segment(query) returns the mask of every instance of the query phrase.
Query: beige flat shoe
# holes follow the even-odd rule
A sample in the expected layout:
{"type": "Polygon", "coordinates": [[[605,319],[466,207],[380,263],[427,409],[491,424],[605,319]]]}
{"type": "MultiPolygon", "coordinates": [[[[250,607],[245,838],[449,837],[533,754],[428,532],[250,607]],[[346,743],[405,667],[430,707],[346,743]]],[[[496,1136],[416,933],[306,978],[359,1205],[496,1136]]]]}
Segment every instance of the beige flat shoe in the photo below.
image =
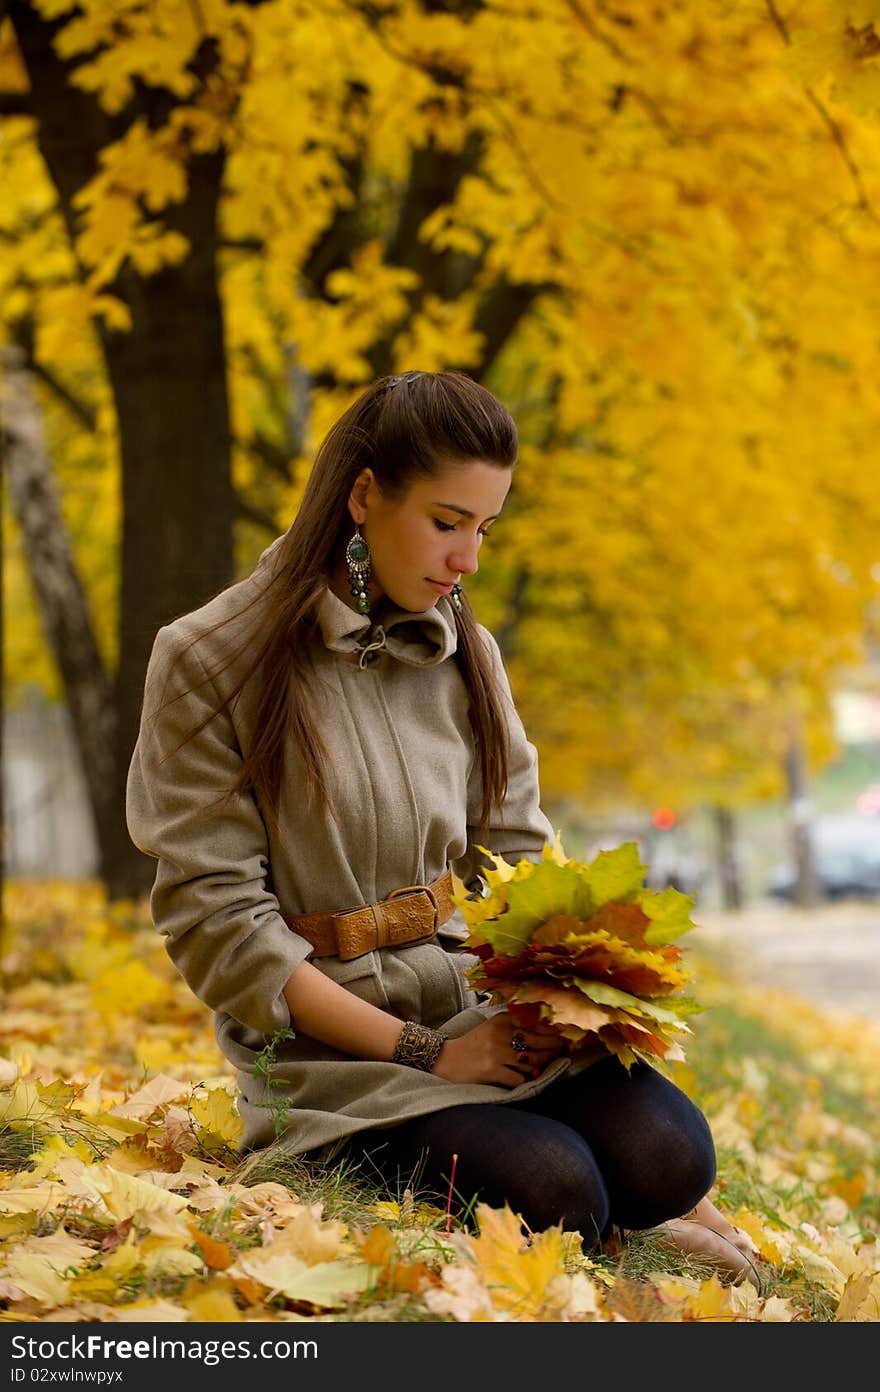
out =
{"type": "Polygon", "coordinates": [[[763,1282],[755,1260],[732,1240],[700,1220],[687,1216],[669,1221],[651,1230],[653,1236],[662,1242],[713,1266],[722,1274],[731,1278],[736,1285],[744,1279],[750,1281],[756,1288],[759,1296],[763,1296],[763,1282]]]}

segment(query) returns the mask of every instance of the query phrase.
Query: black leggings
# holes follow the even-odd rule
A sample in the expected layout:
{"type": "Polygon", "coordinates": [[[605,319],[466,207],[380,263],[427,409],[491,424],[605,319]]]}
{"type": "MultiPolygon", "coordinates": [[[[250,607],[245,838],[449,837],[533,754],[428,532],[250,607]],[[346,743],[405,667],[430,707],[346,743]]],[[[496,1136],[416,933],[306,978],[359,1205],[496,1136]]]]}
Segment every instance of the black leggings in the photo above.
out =
{"type": "Polygon", "coordinates": [[[454,1210],[471,1217],[476,1200],[498,1209],[506,1204],[536,1233],[556,1224],[580,1232],[587,1247],[607,1236],[612,1227],[642,1230],[686,1213],[710,1190],[716,1175],[715,1147],[707,1120],[687,1096],[652,1067],[636,1063],[629,1072],[611,1056],[569,1078],[562,1078],[532,1100],[515,1104],[473,1104],[452,1106],[385,1129],[362,1132],[348,1142],[345,1153],[393,1184],[401,1184],[447,1199],[453,1153],[457,1155],[454,1179],[454,1210]]]}

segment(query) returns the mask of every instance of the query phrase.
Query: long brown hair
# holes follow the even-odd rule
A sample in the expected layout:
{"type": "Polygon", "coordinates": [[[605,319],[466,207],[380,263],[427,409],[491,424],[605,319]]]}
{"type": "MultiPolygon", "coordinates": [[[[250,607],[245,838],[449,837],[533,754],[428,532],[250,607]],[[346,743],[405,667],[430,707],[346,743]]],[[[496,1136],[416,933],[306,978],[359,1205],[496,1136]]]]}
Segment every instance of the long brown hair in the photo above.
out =
{"type": "MultiPolygon", "coordinates": [[[[188,740],[235,700],[248,680],[259,670],[260,684],[254,739],[235,784],[225,796],[250,791],[277,827],[285,741],[293,734],[305,759],[308,802],[318,793],[335,818],[325,774],[325,760],[329,757],[309,701],[310,650],[318,639],[317,603],[352,532],[348,502],[354,482],[365,466],[371,468],[384,495],[398,501],[415,480],[436,475],[443,466],[475,459],[511,469],[515,465],[518,441],[514,418],[492,393],[462,373],[446,371],[382,377],[365,390],[333,425],[318,449],[297,515],[279,547],[272,578],[247,608],[196,634],[195,642],[253,608],[259,614],[240,647],[205,679],[210,680],[256,641],[256,650],[225,700],[187,736],[188,740]]],[[[508,776],[507,724],[502,697],[467,597],[462,593],[462,612],[454,611],[457,634],[456,658],[469,696],[469,717],[479,755],[483,790],[479,833],[484,836],[494,803],[502,811],[508,776]]]]}

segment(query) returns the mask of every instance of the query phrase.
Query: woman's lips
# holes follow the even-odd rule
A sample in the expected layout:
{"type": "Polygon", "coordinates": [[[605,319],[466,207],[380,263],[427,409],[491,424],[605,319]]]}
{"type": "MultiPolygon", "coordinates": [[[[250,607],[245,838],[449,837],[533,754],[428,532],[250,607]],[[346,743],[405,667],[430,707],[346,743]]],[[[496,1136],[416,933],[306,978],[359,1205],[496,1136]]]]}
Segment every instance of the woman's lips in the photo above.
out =
{"type": "Polygon", "coordinates": [[[445,584],[426,577],[428,583],[435,587],[439,591],[442,593],[449,593],[453,587],[452,583],[445,584]]]}

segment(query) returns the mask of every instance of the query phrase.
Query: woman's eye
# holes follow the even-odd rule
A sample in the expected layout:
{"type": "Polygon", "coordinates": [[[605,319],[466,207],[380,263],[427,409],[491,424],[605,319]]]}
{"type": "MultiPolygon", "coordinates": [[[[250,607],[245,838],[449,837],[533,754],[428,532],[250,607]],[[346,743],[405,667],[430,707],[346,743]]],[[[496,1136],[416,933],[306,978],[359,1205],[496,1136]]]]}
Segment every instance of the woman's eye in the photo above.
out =
{"type": "MultiPolygon", "coordinates": [[[[434,519],[434,525],[439,531],[447,532],[455,530],[455,525],[446,523],[438,519],[434,519]]],[[[482,528],[477,530],[480,536],[489,536],[490,528],[482,528]]]]}

